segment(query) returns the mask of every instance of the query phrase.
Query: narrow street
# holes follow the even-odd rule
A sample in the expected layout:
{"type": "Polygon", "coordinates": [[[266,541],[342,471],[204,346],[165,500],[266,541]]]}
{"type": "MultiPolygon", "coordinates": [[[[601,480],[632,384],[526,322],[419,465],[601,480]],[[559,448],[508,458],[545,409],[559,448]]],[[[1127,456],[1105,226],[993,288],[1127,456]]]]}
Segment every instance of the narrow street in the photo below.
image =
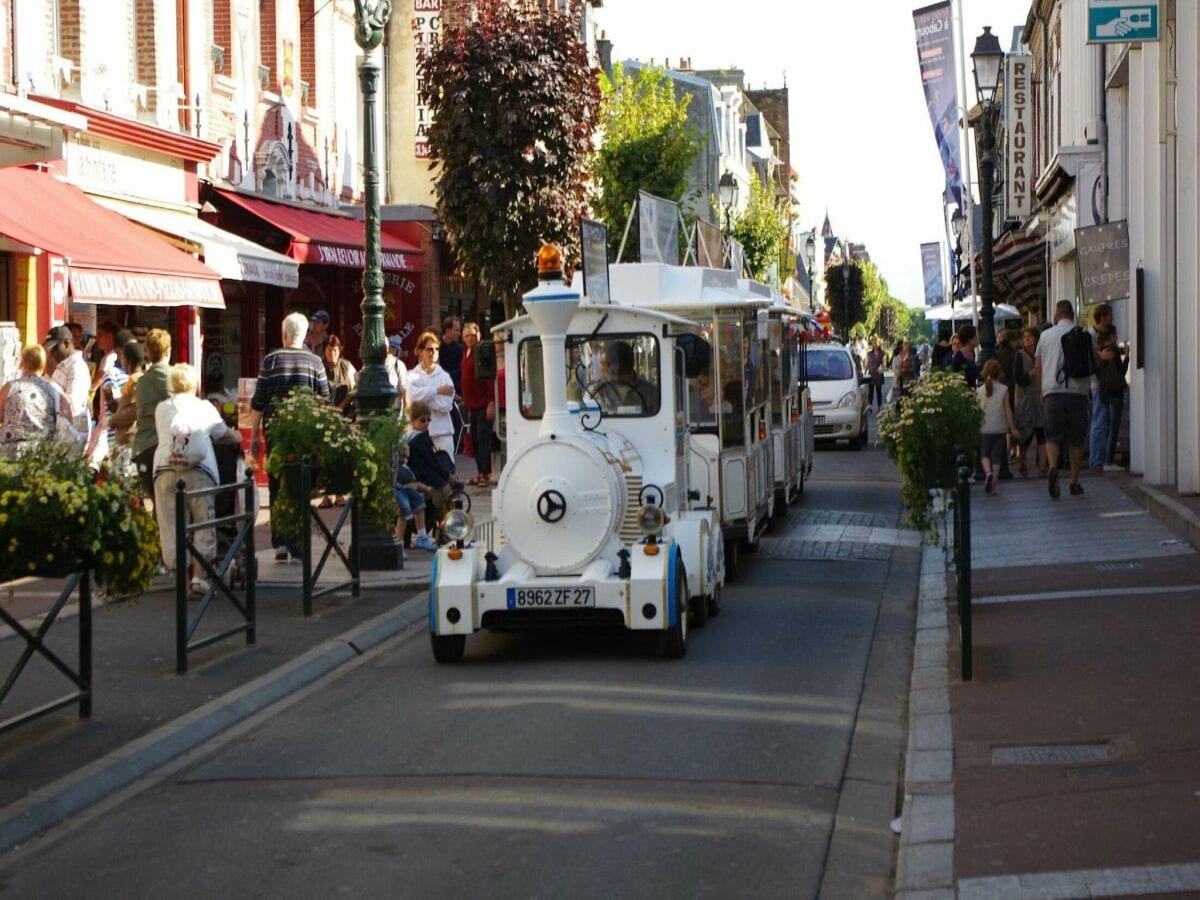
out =
{"type": "Polygon", "coordinates": [[[687,657],[674,663],[656,657],[652,643],[627,633],[482,635],[470,641],[462,664],[438,667],[431,659],[424,623],[192,755],[170,775],[51,838],[47,846],[18,850],[0,868],[0,888],[17,895],[77,893],[83,883],[92,897],[136,894],[309,896],[352,890],[357,895],[617,896],[621,897],[887,895],[896,848],[888,825],[895,812],[919,556],[913,533],[895,530],[900,513],[892,468],[877,448],[855,453],[840,447],[820,452],[808,490],[775,527],[724,594],[723,615],[693,633],[687,657]]]}

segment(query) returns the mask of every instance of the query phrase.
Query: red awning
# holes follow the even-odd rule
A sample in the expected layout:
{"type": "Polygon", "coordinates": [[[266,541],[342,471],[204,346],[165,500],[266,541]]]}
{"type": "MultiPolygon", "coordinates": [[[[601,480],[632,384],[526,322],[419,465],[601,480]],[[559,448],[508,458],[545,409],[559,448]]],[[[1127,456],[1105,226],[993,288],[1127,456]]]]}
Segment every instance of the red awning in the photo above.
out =
{"type": "Polygon", "coordinates": [[[0,234],[66,259],[71,295],[78,302],[121,305],[225,307],[217,273],[120,215],[97,204],[74,187],[49,174],[22,168],[0,168],[0,234]]]}
{"type": "MultiPolygon", "coordinates": [[[[219,195],[277,229],[289,235],[291,239],[288,255],[302,264],[330,265],[358,269],[365,269],[365,228],[361,220],[298,208],[219,189],[219,195]]],[[[383,270],[417,272],[423,270],[423,259],[420,249],[397,237],[384,232],[381,236],[383,270]]]]}

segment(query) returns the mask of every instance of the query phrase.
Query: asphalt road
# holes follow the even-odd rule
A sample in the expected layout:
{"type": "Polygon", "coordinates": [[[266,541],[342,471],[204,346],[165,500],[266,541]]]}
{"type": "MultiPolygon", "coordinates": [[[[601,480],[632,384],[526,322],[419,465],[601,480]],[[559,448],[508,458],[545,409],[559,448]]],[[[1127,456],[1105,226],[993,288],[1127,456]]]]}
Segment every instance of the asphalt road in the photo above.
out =
{"type": "Polygon", "coordinates": [[[0,891],[17,896],[296,896],[682,897],[887,895],[894,849],[887,821],[894,815],[918,556],[896,529],[899,507],[894,472],[877,449],[820,451],[810,488],[725,590],[723,615],[691,634],[688,655],[678,662],[656,658],[651,640],[622,632],[561,635],[482,635],[468,641],[467,658],[455,667],[434,664],[423,627],[361,658],[355,666],[192,756],[189,762],[97,815],[0,864],[0,891]]]}

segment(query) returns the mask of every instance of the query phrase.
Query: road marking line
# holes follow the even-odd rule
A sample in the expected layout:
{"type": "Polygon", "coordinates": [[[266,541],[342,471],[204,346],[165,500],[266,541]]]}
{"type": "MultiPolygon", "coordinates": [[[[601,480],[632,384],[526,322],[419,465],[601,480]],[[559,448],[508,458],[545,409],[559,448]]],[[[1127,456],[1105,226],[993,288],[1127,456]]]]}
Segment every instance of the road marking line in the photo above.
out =
{"type": "Polygon", "coordinates": [[[1200,863],[1130,867],[997,876],[963,879],[958,882],[958,897],[962,900],[997,897],[1016,898],[1039,898],[1043,900],[1130,895],[1135,894],[1177,893],[1200,890],[1200,863]]]}
{"type": "Polygon", "coordinates": [[[1200,584],[1145,587],[1105,588],[1037,593],[983,596],[974,598],[973,604],[991,604],[1069,599],[1085,599],[1106,597],[1144,596],[1196,592],[1200,592],[1200,584]]]}

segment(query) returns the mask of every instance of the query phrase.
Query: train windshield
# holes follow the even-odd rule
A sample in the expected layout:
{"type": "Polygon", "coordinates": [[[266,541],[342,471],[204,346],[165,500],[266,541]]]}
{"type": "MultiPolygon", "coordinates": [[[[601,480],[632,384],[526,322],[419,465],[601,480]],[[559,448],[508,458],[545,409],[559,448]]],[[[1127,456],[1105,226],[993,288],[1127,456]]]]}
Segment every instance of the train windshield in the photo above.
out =
{"type": "MultiPolygon", "coordinates": [[[[599,407],[607,417],[644,417],[656,415],[661,407],[659,341],[650,333],[593,336],[569,335],[566,342],[567,370],[560,375],[566,382],[568,403],[578,403],[580,408],[599,407]]],[[[540,338],[531,338],[521,341],[519,349],[520,407],[522,416],[528,419],[540,419],[544,412],[545,398],[542,352],[540,338]]]]}

